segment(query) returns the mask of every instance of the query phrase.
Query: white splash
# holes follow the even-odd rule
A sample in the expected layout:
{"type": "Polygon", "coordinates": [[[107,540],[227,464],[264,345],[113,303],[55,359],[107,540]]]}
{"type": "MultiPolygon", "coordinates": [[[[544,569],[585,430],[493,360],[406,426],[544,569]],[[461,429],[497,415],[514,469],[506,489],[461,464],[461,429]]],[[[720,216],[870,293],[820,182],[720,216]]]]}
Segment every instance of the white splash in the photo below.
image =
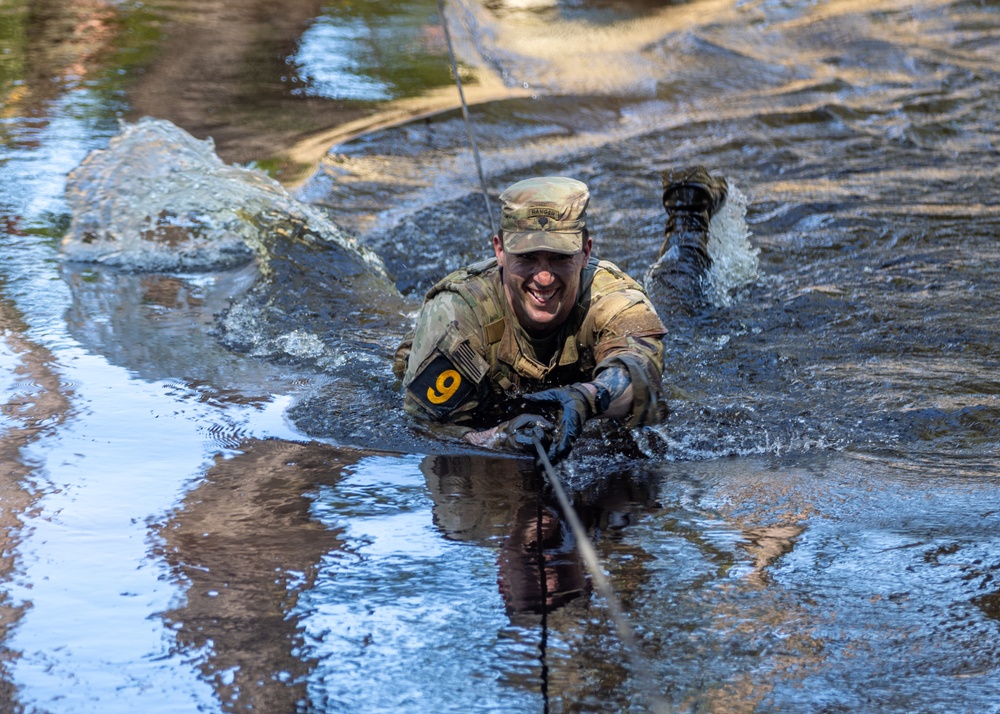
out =
{"type": "Polygon", "coordinates": [[[740,289],[754,282],[759,277],[759,248],[754,247],[750,241],[751,233],[745,220],[749,199],[729,180],[727,199],[709,222],[708,250],[712,264],[705,278],[705,293],[710,302],[717,307],[729,306],[740,289]]]}

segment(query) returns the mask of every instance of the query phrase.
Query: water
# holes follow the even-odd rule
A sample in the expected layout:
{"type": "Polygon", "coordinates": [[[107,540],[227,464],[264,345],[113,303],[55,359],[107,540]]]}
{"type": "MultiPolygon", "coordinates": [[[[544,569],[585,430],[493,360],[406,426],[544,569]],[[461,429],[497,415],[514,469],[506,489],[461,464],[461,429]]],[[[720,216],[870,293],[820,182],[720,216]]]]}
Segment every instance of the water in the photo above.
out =
{"type": "MultiPolygon", "coordinates": [[[[448,270],[485,254],[489,229],[433,3],[382,4],[122,2],[10,2],[0,4],[0,89],[3,93],[0,298],[0,579],[0,711],[645,711],[651,685],[675,711],[1000,712],[997,447],[998,131],[996,122],[998,6],[990,1],[885,3],[702,0],[674,5],[638,2],[455,2],[447,7],[491,195],[525,175],[560,172],[589,182],[597,252],[642,277],[662,239],[658,172],[697,162],[725,175],[745,198],[751,248],[742,247],[738,220],[720,233],[716,308],[667,317],[669,422],[631,435],[591,430],[561,471],[654,673],[652,686],[627,658],[563,528],[557,528],[530,461],[474,453],[410,428],[387,359],[428,284],[448,270]],[[304,225],[332,219],[343,250],[282,238],[256,249],[271,261],[263,276],[245,258],[173,265],[66,263],[61,239],[74,233],[66,180],[88,155],[145,115],[172,122],[201,140],[211,136],[224,163],[271,171],[310,212],[304,225]],[[541,514],[547,527],[546,574],[551,607],[542,619],[537,557],[528,550],[541,514]],[[354,245],[375,251],[398,288],[362,266],[354,245]]],[[[85,205],[119,202],[136,184],[124,179],[85,205]]],[[[207,179],[206,194],[221,196],[228,169],[207,179]]]]}

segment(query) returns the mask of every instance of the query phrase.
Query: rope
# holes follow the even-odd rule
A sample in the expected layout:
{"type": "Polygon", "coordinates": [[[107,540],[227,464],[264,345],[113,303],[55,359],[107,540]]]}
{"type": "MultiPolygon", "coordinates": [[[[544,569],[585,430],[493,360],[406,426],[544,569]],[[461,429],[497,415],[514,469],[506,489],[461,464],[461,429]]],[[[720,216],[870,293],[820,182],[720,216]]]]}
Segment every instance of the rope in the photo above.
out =
{"type": "Polygon", "coordinates": [[[497,234],[497,229],[493,215],[477,146],[473,135],[472,126],[459,74],[443,4],[443,0],[437,0],[438,10],[444,32],[449,54],[452,70],[458,91],[469,142],[472,150],[481,188],[485,203],[493,236],[497,234]]]}
{"type": "Polygon", "coordinates": [[[600,564],[597,554],[550,461],[541,440],[536,436],[533,440],[540,464],[577,541],[577,546],[585,565],[590,573],[596,589],[604,600],[618,635],[637,671],[638,680],[643,686],[649,698],[654,712],[663,713],[670,711],[668,705],[657,692],[649,663],[637,642],[632,629],[624,615],[619,602],[600,564]]]}
{"type": "Polygon", "coordinates": [[[539,650],[541,669],[541,692],[543,699],[543,714],[549,714],[550,709],[549,700],[549,676],[547,657],[548,629],[548,588],[545,565],[544,528],[543,524],[545,511],[542,494],[538,492],[536,500],[536,531],[535,535],[537,544],[536,555],[540,588],[541,622],[541,636],[539,644],[539,650]]]}
{"type": "MultiPolygon", "coordinates": [[[[625,617],[584,528],[570,502],[540,440],[536,436],[533,441],[538,453],[538,459],[577,541],[577,546],[598,592],[604,600],[619,637],[630,656],[651,701],[653,710],[658,713],[667,712],[668,708],[653,686],[653,680],[649,664],[638,645],[633,632],[625,617]]],[[[497,232],[480,159],[464,94],[442,0],[437,0],[437,6],[447,45],[452,69],[458,91],[468,138],[473,154],[482,193],[493,234],[497,232]]],[[[547,628],[545,606],[546,597],[544,569],[542,573],[543,632],[542,652],[543,662],[543,694],[545,698],[545,711],[548,712],[547,668],[544,664],[547,628]]],[[[544,568],[544,562],[540,560],[539,566],[544,568]]],[[[539,558],[544,557],[539,547],[539,558]]],[[[541,535],[539,531],[538,540],[541,545],[541,535]]],[[[539,529],[542,522],[539,514],[539,529]]]]}

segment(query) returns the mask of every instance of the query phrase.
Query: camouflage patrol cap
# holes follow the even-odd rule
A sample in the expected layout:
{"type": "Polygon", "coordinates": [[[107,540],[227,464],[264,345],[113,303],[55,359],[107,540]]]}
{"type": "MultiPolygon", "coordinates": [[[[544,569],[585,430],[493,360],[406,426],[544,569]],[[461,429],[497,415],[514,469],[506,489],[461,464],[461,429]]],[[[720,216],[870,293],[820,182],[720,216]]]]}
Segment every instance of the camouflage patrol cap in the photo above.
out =
{"type": "Polygon", "coordinates": [[[499,197],[502,205],[501,226],[503,233],[503,251],[513,254],[520,254],[536,251],[547,251],[564,254],[574,254],[582,250],[586,211],[590,196],[588,187],[583,182],[567,177],[536,177],[517,182],[505,190],[499,197]]]}

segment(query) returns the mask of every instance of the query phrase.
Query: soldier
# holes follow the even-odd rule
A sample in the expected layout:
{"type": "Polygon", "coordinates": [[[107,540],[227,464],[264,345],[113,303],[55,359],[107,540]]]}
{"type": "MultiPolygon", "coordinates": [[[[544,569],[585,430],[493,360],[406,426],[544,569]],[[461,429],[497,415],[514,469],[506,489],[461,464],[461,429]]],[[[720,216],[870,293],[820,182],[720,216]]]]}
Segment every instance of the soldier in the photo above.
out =
{"type": "MultiPolygon", "coordinates": [[[[661,389],[665,328],[643,287],[612,263],[591,258],[593,242],[585,223],[590,194],[585,183],[566,177],[538,177],[517,182],[501,194],[501,228],[492,240],[494,257],[451,273],[428,292],[413,331],[397,350],[394,368],[406,388],[405,411],[473,445],[530,451],[534,435],[551,442],[547,454],[553,461],[565,457],[590,418],[623,418],[629,427],[660,423],[667,411],[661,389]],[[557,414],[554,423],[539,411],[557,414]]],[[[664,174],[664,205],[669,212],[668,233],[656,265],[656,276],[685,301],[700,289],[700,280],[710,261],[706,249],[708,219],[725,198],[726,184],[699,167],[664,174]]]]}

